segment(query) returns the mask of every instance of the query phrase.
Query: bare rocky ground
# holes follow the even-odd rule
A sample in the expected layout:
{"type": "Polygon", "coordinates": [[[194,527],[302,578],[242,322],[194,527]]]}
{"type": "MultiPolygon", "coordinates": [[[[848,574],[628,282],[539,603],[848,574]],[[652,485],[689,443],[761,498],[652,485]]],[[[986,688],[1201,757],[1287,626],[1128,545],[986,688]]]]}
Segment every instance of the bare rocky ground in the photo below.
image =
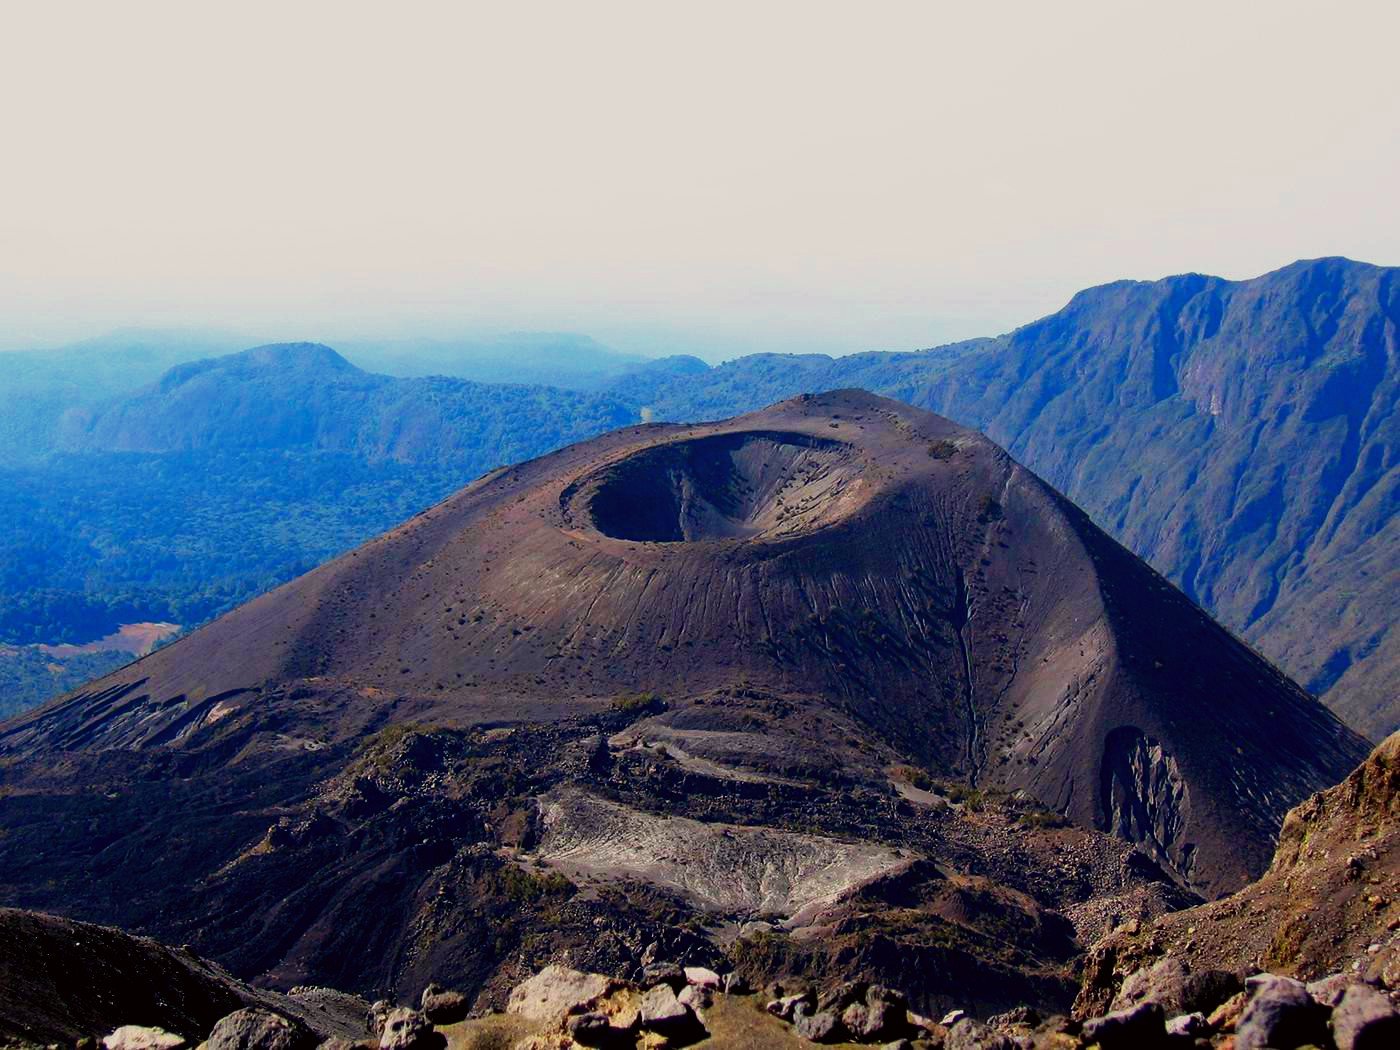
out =
{"type": "MultiPolygon", "coordinates": [[[[610,883],[641,877],[740,918],[736,906],[758,912],[727,941],[702,935],[651,943],[630,975],[588,972],[554,960],[516,981],[497,1001],[430,984],[406,1006],[307,986],[280,993],[253,988],[186,948],[172,949],[107,928],[13,910],[0,910],[0,1046],[93,1046],[100,1037],[105,1050],[291,1050],[444,1050],[711,1047],[732,1049],[858,1044],[933,1050],[1297,1049],[1383,1050],[1400,1044],[1400,736],[1387,739],[1346,781],[1307,800],[1288,815],[1273,864],[1261,879],[1228,898],[1122,923],[1100,938],[1084,962],[1074,1011],[1058,1012],[1024,1001],[1002,1010],[913,1001],[893,984],[822,964],[842,954],[865,954],[862,973],[891,976],[929,965],[936,944],[968,965],[986,965],[994,932],[972,920],[979,904],[1007,939],[1000,947],[1026,950],[1033,939],[1029,896],[1017,926],[1003,885],[944,871],[900,851],[841,853],[838,839],[645,813],[629,807],[610,774],[585,793],[575,786],[538,795],[536,813],[516,821],[518,857],[596,865],[610,883]],[[884,948],[850,939],[851,930],[875,918],[884,948]],[[697,869],[689,879],[647,867],[663,862],[697,869]],[[724,870],[739,873],[728,897],[717,892],[724,870]],[[917,928],[911,941],[899,942],[900,913],[917,928]],[[938,922],[951,919],[962,928],[963,944],[938,922]],[[770,837],[758,850],[745,845],[753,834],[770,837]],[[848,878],[855,881],[833,895],[824,891],[848,878]]],[[[439,734],[402,734],[366,756],[366,766],[406,781],[408,753],[426,760],[425,743],[448,744],[439,734]]],[[[973,812],[966,797],[942,815],[979,841],[979,853],[1006,828],[1007,810],[973,812]]],[[[1020,968],[981,974],[987,984],[1036,996],[1022,959],[1020,968]]],[[[583,752],[591,766],[608,768],[602,736],[583,752]]],[[[627,746],[620,758],[659,765],[659,758],[627,746]]],[[[507,748],[517,732],[493,732],[489,743],[507,748]]],[[[574,890],[574,898],[608,894],[602,884],[574,890]]],[[[1039,833],[1021,827],[1012,837],[1024,847],[1039,833]]],[[[575,958],[589,954],[577,943],[557,954],[575,958]]],[[[597,923],[595,937],[617,935],[606,923],[597,923]]]]}
{"type": "MultiPolygon", "coordinates": [[[[0,1040],[15,1047],[103,1040],[104,1050],[179,1050],[200,1043],[210,1050],[348,1050],[355,1045],[382,1050],[563,1050],[579,1046],[647,1050],[688,1046],[736,1049],[838,1045],[937,1050],[1187,1050],[1295,1050],[1302,1047],[1378,1050],[1400,1046],[1400,790],[1399,733],[1382,744],[1345,782],[1308,800],[1289,814],[1273,864],[1263,878],[1229,898],[1119,925],[1099,939],[1082,968],[1082,984],[1072,1014],[1051,1013],[1025,1002],[993,1014],[954,1007],[931,1015],[889,984],[837,978],[813,963],[819,954],[843,951],[841,925],[861,915],[864,894],[877,893],[886,923],[901,904],[918,903],[927,919],[938,913],[934,900],[967,908],[978,899],[975,878],[946,875],[897,851],[843,853],[836,839],[649,814],[574,787],[540,796],[533,834],[521,827],[520,842],[535,862],[564,860],[624,882],[634,875],[735,915],[737,906],[768,915],[748,922],[714,966],[681,965],[654,941],[630,979],[552,963],[519,981],[493,1010],[459,992],[431,985],[408,1007],[311,987],[280,994],[254,990],[186,949],[172,950],[110,930],[11,910],[0,914],[0,1040]],[[783,963],[801,957],[804,933],[821,947],[775,981],[783,963]],[[916,890],[947,882],[955,888],[942,896],[916,890]],[[726,895],[720,888],[725,870],[738,874],[726,895]],[[767,836],[761,848],[749,849],[753,835],[767,836]],[[755,993],[751,973],[765,981],[755,993]]],[[[937,929],[924,928],[919,944],[893,947],[906,966],[937,939],[937,929]]],[[[998,820],[951,817],[994,837],[998,820]]],[[[403,775],[403,764],[370,754],[368,764],[403,775]]],[[[423,745],[412,735],[400,735],[391,748],[410,753],[423,745]]],[[[659,760],[628,746],[620,755],[642,763],[659,760]]],[[[588,760],[598,767],[607,746],[597,739],[588,760]]],[[[491,742],[502,747],[516,734],[495,732],[491,742]]]]}

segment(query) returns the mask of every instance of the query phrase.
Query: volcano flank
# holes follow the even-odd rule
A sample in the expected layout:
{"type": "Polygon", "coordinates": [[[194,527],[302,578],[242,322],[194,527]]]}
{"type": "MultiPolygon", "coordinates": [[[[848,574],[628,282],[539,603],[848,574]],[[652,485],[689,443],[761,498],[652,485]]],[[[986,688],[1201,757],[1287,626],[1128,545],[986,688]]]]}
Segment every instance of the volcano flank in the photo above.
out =
{"type": "Polygon", "coordinates": [[[761,921],[798,947],[746,963],[758,968],[813,948],[815,929],[873,972],[895,965],[870,946],[873,930],[897,942],[932,923],[959,931],[936,979],[883,974],[933,1008],[947,983],[969,1000],[1064,1002],[1070,964],[1097,922],[1235,889],[1267,867],[1282,816],[1305,796],[1342,778],[1367,752],[1360,738],[987,439],[938,417],[861,391],[801,397],[726,422],[632,427],[487,476],[400,527],[85,689],[0,727],[0,890],[4,900],[191,940],[247,977],[319,981],[370,991],[449,972],[489,997],[511,970],[563,945],[623,971],[659,942],[700,957],[725,948],[724,924],[761,921]],[[693,913],[715,926],[698,941],[683,917],[693,913]]]}

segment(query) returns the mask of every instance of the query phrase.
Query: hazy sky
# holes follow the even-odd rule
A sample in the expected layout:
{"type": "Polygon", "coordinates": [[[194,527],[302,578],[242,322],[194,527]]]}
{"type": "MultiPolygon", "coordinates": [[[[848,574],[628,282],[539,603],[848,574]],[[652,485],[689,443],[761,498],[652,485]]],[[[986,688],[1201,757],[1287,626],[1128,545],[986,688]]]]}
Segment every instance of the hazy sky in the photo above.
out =
{"type": "Polygon", "coordinates": [[[1392,2],[828,3],[352,3],[65,3],[48,0],[0,7],[0,345],[43,344],[127,325],[212,324],[283,338],[434,333],[470,328],[579,330],[625,349],[725,356],[750,350],[909,348],[1003,330],[1058,308],[1080,286],[1194,270],[1245,278],[1300,258],[1334,254],[1400,264],[1400,5],[1392,2]]]}

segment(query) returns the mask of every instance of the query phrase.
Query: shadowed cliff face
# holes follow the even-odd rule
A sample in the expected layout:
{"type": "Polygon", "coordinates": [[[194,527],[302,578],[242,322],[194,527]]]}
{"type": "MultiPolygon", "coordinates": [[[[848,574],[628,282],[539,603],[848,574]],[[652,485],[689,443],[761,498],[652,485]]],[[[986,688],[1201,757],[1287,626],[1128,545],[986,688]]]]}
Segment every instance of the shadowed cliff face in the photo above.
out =
{"type": "MultiPolygon", "coordinates": [[[[962,825],[976,816],[891,776],[898,768],[1055,808],[1079,827],[1062,832],[1113,876],[1044,880],[1053,848],[987,872],[1031,899],[1015,907],[1072,909],[1153,884],[1102,831],[1139,845],[1178,885],[1209,895],[1235,887],[1263,868],[1286,808],[1345,773],[1365,751],[1357,737],[989,441],[938,417],[860,392],[837,392],[714,424],[630,428],[491,475],[397,529],[77,694],[0,727],[0,784],[0,869],[7,898],[181,932],[194,929],[245,971],[382,988],[418,972],[408,929],[439,928],[444,952],[478,943],[488,901],[516,932],[591,928],[600,896],[570,897],[576,928],[561,922],[556,883],[519,883],[518,861],[632,893],[603,909],[651,937],[656,896],[722,920],[747,921],[771,906],[793,930],[914,858],[977,871],[993,863],[962,825]],[[732,858],[733,877],[674,858],[685,818],[770,827],[763,834],[736,831],[711,857],[732,858]],[[112,858],[139,856],[162,878],[138,879],[112,858]],[[583,834],[577,813],[605,814],[610,835],[583,834]],[[386,726],[417,741],[410,750],[379,747],[386,726]],[[369,893],[374,919],[347,924],[369,893]]],[[[491,954],[473,980],[496,981],[491,954]]]]}
{"type": "Polygon", "coordinates": [[[1307,799],[1288,813],[1271,866],[1260,879],[1230,897],[1163,916],[1153,923],[1117,930],[1096,945],[1086,967],[1078,1007],[1084,1012],[1108,1006],[1128,975],[1165,957],[1182,962],[1194,973],[1252,965],[1311,981],[1341,971],[1356,979],[1381,980],[1393,987],[1400,970],[1400,941],[1394,934],[1400,922],[1400,903],[1395,895],[1400,879],[1400,733],[1382,742],[1344,781],[1307,799]]]}

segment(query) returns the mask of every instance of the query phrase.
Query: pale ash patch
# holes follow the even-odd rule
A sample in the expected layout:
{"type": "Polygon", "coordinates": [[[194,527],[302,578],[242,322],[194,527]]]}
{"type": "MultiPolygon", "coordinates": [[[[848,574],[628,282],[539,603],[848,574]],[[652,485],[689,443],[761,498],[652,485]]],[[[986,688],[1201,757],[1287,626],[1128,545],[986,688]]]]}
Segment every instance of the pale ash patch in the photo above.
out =
{"type": "Polygon", "coordinates": [[[875,877],[902,867],[908,861],[891,849],[867,843],[853,844],[826,837],[649,814],[578,791],[567,789],[539,799],[544,835],[533,857],[569,875],[634,879],[679,893],[704,910],[727,915],[791,917],[812,906],[828,904],[875,877]]]}

